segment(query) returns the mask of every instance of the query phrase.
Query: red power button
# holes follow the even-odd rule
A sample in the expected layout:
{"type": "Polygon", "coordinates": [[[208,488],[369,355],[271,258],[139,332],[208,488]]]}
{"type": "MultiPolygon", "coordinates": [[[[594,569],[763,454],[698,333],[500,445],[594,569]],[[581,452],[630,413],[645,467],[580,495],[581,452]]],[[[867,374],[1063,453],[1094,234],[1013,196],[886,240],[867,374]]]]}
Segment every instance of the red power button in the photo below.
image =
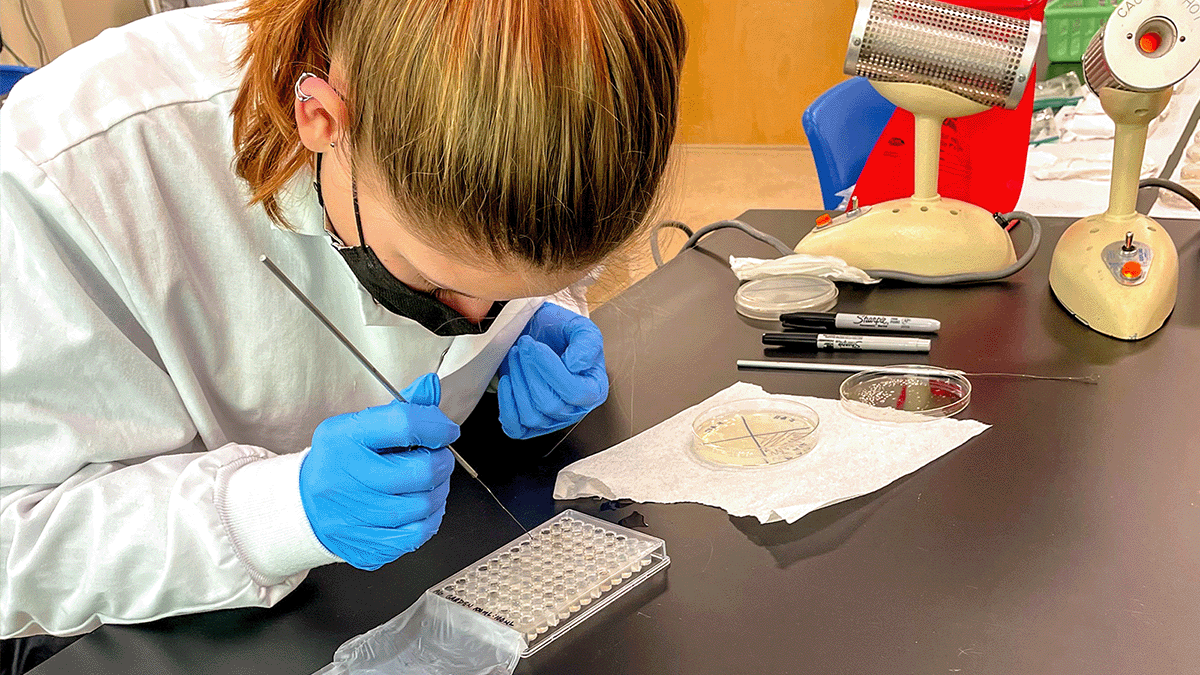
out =
{"type": "Polygon", "coordinates": [[[1139,278],[1142,275],[1143,271],[1142,265],[1136,261],[1130,261],[1123,264],[1121,268],[1121,275],[1125,278],[1130,280],[1139,278]]]}
{"type": "Polygon", "coordinates": [[[1138,48],[1145,54],[1152,54],[1156,52],[1162,44],[1162,36],[1158,33],[1153,31],[1149,31],[1138,38],[1138,48]]]}

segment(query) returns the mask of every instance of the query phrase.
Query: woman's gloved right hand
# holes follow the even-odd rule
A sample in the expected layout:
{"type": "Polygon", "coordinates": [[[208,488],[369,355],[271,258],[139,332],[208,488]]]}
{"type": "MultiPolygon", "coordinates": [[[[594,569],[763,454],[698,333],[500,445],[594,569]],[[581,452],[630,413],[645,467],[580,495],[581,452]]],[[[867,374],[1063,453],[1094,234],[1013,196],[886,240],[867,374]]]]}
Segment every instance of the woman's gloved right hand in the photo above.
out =
{"type": "Polygon", "coordinates": [[[401,393],[408,403],[394,402],[326,419],[314,431],[311,448],[302,463],[299,476],[301,502],[316,536],[328,550],[358,569],[374,570],[421,546],[438,530],[443,516],[455,459],[446,446],[459,437],[459,427],[436,408],[440,401],[440,381],[432,372],[420,378],[401,393]]]}

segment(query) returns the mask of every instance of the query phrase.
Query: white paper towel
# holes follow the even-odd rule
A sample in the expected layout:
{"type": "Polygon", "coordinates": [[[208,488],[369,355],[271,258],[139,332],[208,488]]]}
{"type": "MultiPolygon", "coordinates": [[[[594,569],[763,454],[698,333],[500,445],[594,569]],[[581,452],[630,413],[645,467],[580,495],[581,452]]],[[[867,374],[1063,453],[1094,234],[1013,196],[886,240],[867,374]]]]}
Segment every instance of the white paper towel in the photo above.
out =
{"type": "Polygon", "coordinates": [[[772,259],[729,256],[730,267],[739,280],[747,281],[776,276],[795,275],[806,275],[822,277],[830,280],[864,284],[877,284],[881,280],[873,278],[861,269],[851,266],[841,259],[833,256],[822,256],[806,254],[791,254],[772,259]]]}
{"type": "Polygon", "coordinates": [[[691,454],[692,423],[702,408],[728,401],[769,396],[760,386],[739,382],[673,417],[609,449],[573,463],[559,472],[553,495],[555,499],[571,499],[590,496],[660,503],[695,502],[718,507],[736,516],[753,516],[764,523],[783,519],[790,523],[819,508],[873,492],[935,460],[990,426],[973,420],[943,419],[913,424],[875,424],[846,414],[838,401],[811,397],[781,396],[810,406],[820,415],[819,441],[807,455],[779,466],[745,469],[715,468],[702,463],[691,454]]]}

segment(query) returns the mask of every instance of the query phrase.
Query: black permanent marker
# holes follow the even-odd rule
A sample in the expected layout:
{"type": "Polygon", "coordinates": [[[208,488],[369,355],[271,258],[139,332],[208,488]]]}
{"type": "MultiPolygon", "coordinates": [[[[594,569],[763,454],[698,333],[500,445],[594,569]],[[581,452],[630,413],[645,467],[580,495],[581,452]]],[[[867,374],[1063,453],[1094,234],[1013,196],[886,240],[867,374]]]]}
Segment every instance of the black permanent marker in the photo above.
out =
{"type": "Polygon", "coordinates": [[[931,340],[926,338],[916,338],[864,335],[838,335],[817,333],[786,332],[782,333],[765,333],[761,339],[764,345],[799,351],[826,350],[911,352],[919,352],[926,353],[930,351],[931,340]]]}
{"type": "Polygon", "coordinates": [[[785,328],[808,330],[826,330],[830,329],[914,332],[937,332],[940,328],[940,322],[936,319],[877,315],[816,312],[795,312],[782,314],[780,319],[785,328]]]}

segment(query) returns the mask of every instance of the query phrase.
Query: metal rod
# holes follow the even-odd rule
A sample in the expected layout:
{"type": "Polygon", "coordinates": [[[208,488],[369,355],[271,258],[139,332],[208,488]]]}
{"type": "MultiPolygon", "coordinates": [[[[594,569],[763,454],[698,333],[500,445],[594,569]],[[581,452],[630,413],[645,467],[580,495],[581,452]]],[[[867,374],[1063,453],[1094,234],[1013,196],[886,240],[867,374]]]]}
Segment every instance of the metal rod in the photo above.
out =
{"type": "Polygon", "coordinates": [[[737,360],[737,368],[751,368],[777,370],[792,370],[838,372],[856,373],[861,371],[881,367],[873,365],[857,365],[775,361],[749,360],[737,360]]]}
{"type": "Polygon", "coordinates": [[[859,365],[806,362],[751,360],[736,360],[737,367],[755,369],[837,372],[852,373],[883,368],[915,375],[929,375],[942,372],[947,372],[964,376],[989,377],[1007,377],[1054,381],[1078,382],[1088,384],[1099,384],[1099,375],[1078,376],[1056,376],[1019,373],[985,372],[972,373],[954,369],[944,369],[937,366],[910,365],[908,370],[900,370],[907,366],[861,364],[859,365]]]}
{"type": "MultiPolygon", "coordinates": [[[[261,255],[259,259],[294,296],[335,336],[397,401],[404,403],[406,400],[396,388],[388,381],[352,343],[308,298],[290,279],[284,272],[280,269],[265,255],[261,255]]],[[[481,485],[507,515],[525,532],[524,526],[505,506],[486,484],[482,480],[479,475],[454,448],[448,445],[447,447],[451,452],[457,464],[481,485]]]]}
{"type": "Polygon", "coordinates": [[[397,401],[405,402],[404,398],[349,340],[306,296],[266,255],[261,255],[260,260],[291,292],[298,299],[319,319],[376,379],[397,401]]]}

